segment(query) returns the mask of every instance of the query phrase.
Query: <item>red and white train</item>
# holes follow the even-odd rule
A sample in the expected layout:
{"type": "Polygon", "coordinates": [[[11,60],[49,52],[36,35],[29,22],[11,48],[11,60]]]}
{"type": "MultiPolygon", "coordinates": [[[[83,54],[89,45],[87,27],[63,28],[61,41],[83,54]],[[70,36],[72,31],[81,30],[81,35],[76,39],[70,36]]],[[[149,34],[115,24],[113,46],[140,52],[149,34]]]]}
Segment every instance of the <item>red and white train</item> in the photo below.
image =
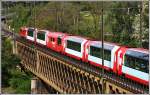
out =
{"type": "MultiPolygon", "coordinates": [[[[24,27],[23,26],[20,30],[20,36],[25,38],[38,44],[44,45],[49,48],[57,52],[59,52],[66,55],[76,59],[79,60],[81,60],[88,63],[102,68],[102,56],[100,52],[102,51],[102,45],[101,41],[93,41],[83,37],[77,36],[72,36],[72,35],[60,32],[53,32],[46,30],[39,30],[29,27],[30,28],[24,27]]],[[[114,72],[118,74],[119,75],[126,75],[124,76],[142,84],[147,85],[149,84],[149,51],[145,49],[132,48],[128,48],[120,46],[116,44],[105,42],[104,43],[104,64],[103,68],[110,71],[110,72],[114,72]]]]}

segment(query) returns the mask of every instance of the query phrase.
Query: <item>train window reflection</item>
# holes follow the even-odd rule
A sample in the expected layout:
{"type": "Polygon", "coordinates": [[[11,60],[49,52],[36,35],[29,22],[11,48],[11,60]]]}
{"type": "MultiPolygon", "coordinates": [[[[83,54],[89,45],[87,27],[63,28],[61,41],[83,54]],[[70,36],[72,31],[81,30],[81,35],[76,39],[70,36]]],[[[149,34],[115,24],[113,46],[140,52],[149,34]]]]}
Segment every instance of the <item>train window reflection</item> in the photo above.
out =
{"type": "Polygon", "coordinates": [[[149,63],[148,65],[148,60],[141,59],[127,55],[125,55],[125,64],[124,62],[125,66],[126,66],[130,68],[132,68],[143,72],[148,73],[149,69],[148,67],[149,63]]]}

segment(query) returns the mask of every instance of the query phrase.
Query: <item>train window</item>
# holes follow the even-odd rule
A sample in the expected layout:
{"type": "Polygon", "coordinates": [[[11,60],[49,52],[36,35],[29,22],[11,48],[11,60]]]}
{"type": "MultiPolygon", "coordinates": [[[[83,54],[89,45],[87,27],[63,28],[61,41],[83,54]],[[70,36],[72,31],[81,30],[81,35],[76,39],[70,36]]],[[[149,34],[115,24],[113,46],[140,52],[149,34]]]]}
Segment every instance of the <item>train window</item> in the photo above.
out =
{"type": "Polygon", "coordinates": [[[102,50],[102,49],[97,47],[91,46],[90,47],[90,55],[100,58],[103,56],[101,54],[102,50]]]}
{"type": "Polygon", "coordinates": [[[126,66],[130,68],[135,68],[135,59],[133,57],[126,55],[125,56],[125,64],[124,62],[125,66],[126,66]]]}
{"type": "Polygon", "coordinates": [[[62,38],[58,37],[57,42],[58,45],[61,45],[61,39],[62,38]]]}
{"type": "Polygon", "coordinates": [[[74,42],[69,40],[67,40],[67,48],[69,48],[76,51],[81,52],[81,43],[74,42]]]}
{"type": "Polygon", "coordinates": [[[134,62],[131,62],[132,60],[130,56],[125,55],[125,59],[124,57],[125,61],[124,62],[125,66],[132,68],[134,67],[134,62]]]}
{"type": "Polygon", "coordinates": [[[148,66],[149,68],[148,64],[149,66],[148,61],[148,60],[141,59],[137,58],[127,55],[125,55],[125,64],[124,62],[125,66],[138,70],[143,72],[148,73],[149,69],[148,66]]]}
{"type": "MultiPolygon", "coordinates": [[[[102,53],[102,49],[97,47],[91,46],[90,49],[90,55],[100,58],[102,58],[102,54],[100,53],[102,53]]],[[[104,60],[106,60],[110,61],[111,59],[111,51],[108,50],[104,50],[104,60]]]]}
{"type": "Polygon", "coordinates": [[[111,51],[109,50],[104,50],[104,59],[108,61],[111,61],[111,51]]]}
{"type": "Polygon", "coordinates": [[[28,29],[28,36],[29,36],[33,37],[34,35],[34,29],[28,29]]]}
{"type": "Polygon", "coordinates": [[[37,33],[37,38],[41,40],[44,40],[45,42],[45,32],[41,32],[43,33],[37,33]]]}
{"type": "Polygon", "coordinates": [[[136,58],[136,64],[139,64],[137,65],[139,69],[139,70],[143,72],[148,73],[149,69],[149,67],[148,69],[149,65],[148,60],[147,60],[136,58]]]}

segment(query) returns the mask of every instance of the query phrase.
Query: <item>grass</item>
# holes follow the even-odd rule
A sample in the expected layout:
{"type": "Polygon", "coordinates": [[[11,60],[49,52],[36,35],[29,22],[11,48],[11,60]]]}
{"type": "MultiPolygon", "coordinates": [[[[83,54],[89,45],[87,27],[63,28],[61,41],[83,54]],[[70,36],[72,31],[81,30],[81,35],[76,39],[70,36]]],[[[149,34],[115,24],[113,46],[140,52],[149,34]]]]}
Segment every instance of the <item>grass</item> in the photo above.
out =
{"type": "Polygon", "coordinates": [[[15,89],[11,87],[5,87],[1,89],[2,94],[15,94],[16,93],[16,89],[15,89]]]}

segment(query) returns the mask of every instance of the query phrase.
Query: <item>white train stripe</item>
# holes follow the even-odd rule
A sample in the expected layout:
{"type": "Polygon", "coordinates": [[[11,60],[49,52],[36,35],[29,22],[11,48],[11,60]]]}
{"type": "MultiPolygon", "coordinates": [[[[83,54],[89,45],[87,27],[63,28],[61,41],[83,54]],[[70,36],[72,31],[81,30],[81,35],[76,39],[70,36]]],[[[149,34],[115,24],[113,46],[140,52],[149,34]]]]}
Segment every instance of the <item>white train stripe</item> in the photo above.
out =
{"type": "Polygon", "coordinates": [[[114,62],[116,60],[115,55],[117,49],[118,51],[119,47],[120,46],[116,46],[112,49],[111,54],[111,67],[113,70],[114,62]]]}
{"type": "Polygon", "coordinates": [[[65,48],[65,52],[69,54],[75,55],[76,56],[82,58],[82,53],[68,48],[65,48]]]}
{"type": "Polygon", "coordinates": [[[145,73],[135,69],[133,69],[123,65],[122,68],[122,72],[126,74],[128,74],[133,76],[144,80],[149,81],[149,74],[147,73],[145,73]]]}
{"type": "MultiPolygon", "coordinates": [[[[102,65],[102,60],[103,59],[99,58],[89,55],[88,58],[88,60],[96,63],[102,65]]],[[[104,66],[105,66],[110,68],[111,66],[111,62],[106,60],[104,60],[104,66]]]]}
{"type": "Polygon", "coordinates": [[[82,55],[84,51],[84,44],[85,44],[87,40],[84,40],[81,44],[81,51],[82,55]]]}
{"type": "Polygon", "coordinates": [[[42,43],[40,44],[46,45],[46,41],[44,41],[39,39],[35,40],[38,42],[36,43],[42,43]]]}
{"type": "Polygon", "coordinates": [[[27,35],[27,39],[32,40],[30,41],[34,41],[34,37],[28,36],[27,35]]]}

